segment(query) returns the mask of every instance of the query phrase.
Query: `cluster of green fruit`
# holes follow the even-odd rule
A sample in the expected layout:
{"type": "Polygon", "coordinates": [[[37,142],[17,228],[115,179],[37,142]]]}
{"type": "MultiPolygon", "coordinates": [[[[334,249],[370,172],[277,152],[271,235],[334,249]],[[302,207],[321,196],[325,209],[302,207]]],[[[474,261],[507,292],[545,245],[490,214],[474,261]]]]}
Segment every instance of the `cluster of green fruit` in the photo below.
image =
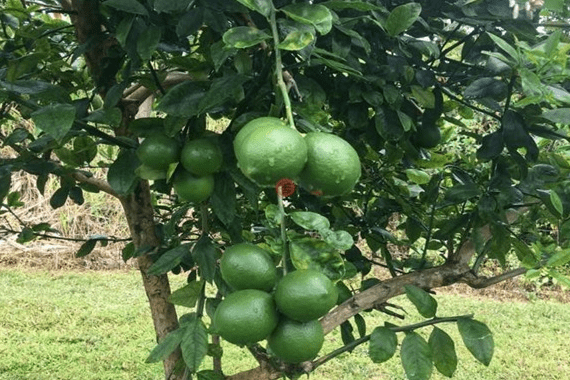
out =
{"type": "Polygon", "coordinates": [[[198,203],[208,199],[214,189],[214,179],[213,174],[220,170],[223,163],[223,157],[222,152],[215,138],[205,137],[187,141],[182,148],[177,140],[161,134],[154,134],[144,139],[137,150],[137,155],[143,166],[158,171],[166,173],[172,164],[180,163],[181,168],[177,169],[172,180],[173,188],[180,198],[186,201],[198,203]]]}
{"type": "Polygon", "coordinates": [[[252,120],[240,129],[234,140],[234,150],[238,165],[244,175],[261,186],[275,186],[276,182],[283,178],[294,180],[299,180],[301,186],[315,194],[325,196],[336,196],[350,193],[361,176],[361,166],[358,154],[348,142],[333,134],[321,132],[312,132],[302,135],[279,119],[271,117],[262,117],[252,120]]]}
{"type": "Polygon", "coordinates": [[[315,358],[324,343],[324,333],[318,319],[324,315],[337,303],[338,295],[337,289],[330,279],[320,272],[311,269],[293,271],[278,280],[278,271],[271,256],[263,249],[250,243],[240,243],[226,249],[220,261],[221,276],[235,291],[226,296],[216,309],[213,319],[213,330],[227,341],[240,345],[247,345],[267,339],[267,347],[272,354],[288,363],[299,363],[315,358]]]}

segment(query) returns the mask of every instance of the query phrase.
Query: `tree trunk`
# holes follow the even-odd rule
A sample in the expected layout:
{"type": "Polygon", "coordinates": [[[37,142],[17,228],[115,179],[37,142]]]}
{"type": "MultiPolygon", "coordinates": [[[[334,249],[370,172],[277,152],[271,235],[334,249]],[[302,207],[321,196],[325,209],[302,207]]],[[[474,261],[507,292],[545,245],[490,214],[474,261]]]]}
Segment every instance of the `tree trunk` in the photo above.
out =
{"type": "MultiPolygon", "coordinates": [[[[158,343],[164,336],[178,327],[178,321],[175,308],[167,299],[171,292],[168,278],[166,274],[155,276],[147,274],[152,262],[148,254],[138,257],[138,264],[146,294],[148,298],[157,339],[158,343]]],[[[154,219],[149,187],[147,181],[142,181],[131,195],[122,198],[121,202],[126,215],[133,242],[136,248],[146,246],[157,247],[160,243],[155,231],[154,219]]],[[[174,373],[175,365],[181,357],[181,350],[177,350],[164,361],[165,379],[170,380],[182,379],[182,375],[174,373]]]]}

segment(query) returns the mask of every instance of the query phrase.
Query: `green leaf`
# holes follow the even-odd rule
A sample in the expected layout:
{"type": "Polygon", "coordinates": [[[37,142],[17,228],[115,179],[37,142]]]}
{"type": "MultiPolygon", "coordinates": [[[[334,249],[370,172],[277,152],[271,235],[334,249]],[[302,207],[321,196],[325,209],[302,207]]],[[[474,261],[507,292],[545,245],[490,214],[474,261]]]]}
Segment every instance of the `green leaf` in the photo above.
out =
{"type": "Polygon", "coordinates": [[[347,231],[341,230],[337,231],[327,230],[322,230],[318,232],[320,233],[324,241],[333,247],[339,250],[344,251],[349,250],[354,244],[354,240],[351,235],[347,231]]]}
{"type": "Polygon", "coordinates": [[[50,206],[54,209],[56,209],[63,206],[65,203],[68,197],[70,188],[67,186],[62,186],[57,190],[55,191],[50,199],[50,206]]]}
{"type": "Polygon", "coordinates": [[[412,91],[412,95],[419,103],[419,104],[425,108],[435,108],[435,96],[433,92],[420,86],[416,85],[411,86],[412,91]]]}
{"type": "Polygon", "coordinates": [[[321,4],[331,9],[338,10],[348,9],[352,9],[360,11],[381,10],[385,8],[366,2],[362,1],[336,0],[330,0],[321,4]]]}
{"type": "Polygon", "coordinates": [[[403,367],[405,371],[406,375],[409,380],[428,380],[432,374],[433,366],[430,347],[423,337],[414,332],[411,332],[406,334],[401,346],[401,358],[403,367]]]}
{"type": "Polygon", "coordinates": [[[172,304],[186,307],[191,308],[195,307],[197,301],[201,293],[201,291],[204,285],[204,281],[193,281],[178,289],[171,294],[168,298],[168,302],[172,303],[172,304]]]}
{"type": "Polygon", "coordinates": [[[326,6],[318,4],[300,3],[288,5],[280,9],[282,11],[287,14],[290,18],[301,23],[313,25],[320,34],[323,35],[329,33],[332,28],[332,14],[326,6]]]}
{"type": "Polygon", "coordinates": [[[502,81],[494,78],[490,78],[486,77],[477,79],[467,86],[464,92],[465,98],[470,99],[478,99],[488,97],[498,100],[502,99],[506,96],[507,92],[507,85],[502,81]]]}
{"type": "Polygon", "coordinates": [[[428,341],[429,346],[430,346],[435,367],[443,376],[452,377],[457,367],[457,357],[455,349],[455,345],[451,337],[444,331],[436,327],[434,327],[428,341]]]}
{"type": "Polygon", "coordinates": [[[301,50],[309,45],[315,38],[314,34],[306,31],[294,30],[287,35],[283,41],[279,43],[277,47],[282,50],[295,51],[301,50]]]}
{"type": "Polygon", "coordinates": [[[554,123],[558,123],[564,125],[570,125],[570,108],[556,108],[558,109],[553,109],[545,111],[541,116],[554,123]]]}
{"type": "Polygon", "coordinates": [[[157,107],[159,111],[162,111],[170,115],[189,118],[198,114],[199,112],[199,104],[206,93],[206,89],[203,83],[192,81],[185,81],[169,89],[162,99],[157,107]]]}
{"type": "Polygon", "coordinates": [[[193,0],[154,0],[154,10],[159,13],[174,13],[184,11],[193,0]]]}
{"type": "Polygon", "coordinates": [[[520,62],[521,60],[519,53],[508,42],[495,35],[491,33],[488,33],[488,36],[503,50],[513,58],[514,62],[520,62]]]}
{"type": "Polygon", "coordinates": [[[273,7],[272,1],[270,0],[235,0],[252,10],[256,11],[265,16],[268,17],[273,7]]]}
{"type": "Polygon", "coordinates": [[[216,371],[212,370],[204,370],[199,372],[198,371],[197,376],[198,380],[225,380],[225,376],[222,374],[216,371]]]}
{"type": "Polygon", "coordinates": [[[117,158],[109,168],[107,175],[107,179],[111,187],[120,195],[126,195],[132,192],[138,181],[138,178],[135,171],[140,164],[138,159],[134,150],[128,149],[120,152],[117,158]]]}
{"type": "Polygon", "coordinates": [[[555,210],[558,212],[559,216],[562,216],[564,213],[563,204],[561,199],[557,192],[553,190],[549,190],[550,196],[550,201],[555,210]]]}
{"type": "Polygon", "coordinates": [[[153,264],[149,269],[148,272],[149,275],[158,275],[163,274],[169,271],[179,265],[182,261],[183,257],[189,253],[191,243],[182,244],[163,253],[153,264]]]}
{"type": "Polygon", "coordinates": [[[200,318],[195,317],[192,319],[184,323],[184,334],[180,343],[183,358],[189,371],[193,373],[197,371],[207,353],[208,347],[208,337],[205,325],[200,318]]]}
{"type": "Polygon", "coordinates": [[[565,249],[557,252],[552,256],[549,258],[546,264],[547,267],[555,267],[562,266],[570,262],[570,249],[565,249]]]}
{"type": "Polygon", "coordinates": [[[354,317],[354,320],[358,330],[358,332],[361,338],[365,336],[366,334],[366,322],[364,318],[360,314],[356,314],[354,317]]]}
{"type": "Polygon", "coordinates": [[[428,293],[422,289],[417,287],[413,285],[404,285],[406,295],[411,302],[415,305],[418,311],[422,316],[426,318],[430,318],[435,317],[437,309],[437,301],[428,293]]]}
{"type": "Polygon", "coordinates": [[[369,356],[374,363],[381,363],[386,361],[393,357],[396,351],[398,342],[396,333],[387,327],[376,327],[370,335],[369,352],[369,356]]]}
{"type": "Polygon", "coordinates": [[[548,275],[555,279],[559,284],[565,287],[570,289],[570,277],[567,276],[562,274],[555,270],[548,270],[548,275]]]}
{"type": "Polygon", "coordinates": [[[0,166],[0,205],[4,200],[4,199],[8,194],[10,192],[11,180],[11,166],[5,165],[7,166],[0,166]]]}
{"type": "Polygon", "coordinates": [[[323,272],[330,278],[334,280],[343,278],[345,271],[344,262],[337,250],[325,242],[311,237],[296,237],[291,239],[290,248],[290,252],[291,260],[296,269],[315,269],[323,272]]]}
{"type": "Polygon", "coordinates": [[[234,182],[230,174],[226,172],[216,174],[215,179],[215,185],[213,193],[210,198],[210,202],[213,211],[217,218],[226,226],[231,225],[235,218],[236,214],[236,191],[234,182]]]}
{"type": "Polygon", "coordinates": [[[484,323],[468,318],[460,318],[457,323],[458,329],[465,345],[475,358],[486,366],[490,364],[493,355],[494,347],[494,343],[491,331],[489,329],[484,323]]]}
{"type": "Polygon", "coordinates": [[[37,128],[45,132],[59,142],[61,142],[64,136],[68,133],[72,126],[75,119],[76,109],[73,105],[67,104],[52,104],[44,107],[32,113],[31,116],[37,128]]]}
{"type": "Polygon", "coordinates": [[[385,25],[386,30],[390,36],[394,36],[398,35],[408,29],[419,17],[421,13],[422,9],[421,4],[412,2],[412,3],[403,4],[393,9],[386,20],[385,25]]]}
{"type": "Polygon", "coordinates": [[[482,139],[481,145],[477,151],[477,159],[486,161],[491,160],[499,156],[504,148],[503,134],[499,131],[497,131],[484,136],[482,139]]]}
{"type": "Polygon", "coordinates": [[[215,79],[204,97],[201,98],[198,107],[198,114],[203,114],[223,104],[228,100],[241,101],[244,95],[242,85],[249,79],[243,75],[226,75],[222,77],[215,79]]]}
{"type": "Polygon", "coordinates": [[[95,247],[98,240],[99,239],[88,239],[88,240],[84,242],[76,253],[75,256],[78,258],[86,256],[90,253],[92,252],[95,247]]]}
{"type": "Polygon", "coordinates": [[[329,220],[325,217],[317,213],[313,212],[298,211],[288,214],[294,222],[301,227],[307,230],[314,230],[318,231],[323,230],[327,230],[330,228],[330,224],[329,220]]]}
{"type": "Polygon", "coordinates": [[[156,49],[159,43],[161,38],[162,32],[161,28],[154,26],[149,26],[140,34],[137,40],[137,51],[141,59],[145,61],[149,60],[152,56],[156,49]]]}
{"type": "Polygon", "coordinates": [[[163,361],[165,359],[173,352],[178,348],[186,330],[179,328],[164,336],[160,343],[153,348],[145,362],[148,363],[154,363],[163,361]]]}
{"type": "Polygon", "coordinates": [[[194,247],[192,251],[192,255],[195,261],[199,266],[199,272],[203,279],[211,283],[214,279],[216,268],[216,262],[218,258],[219,254],[210,238],[204,234],[197,242],[194,247]]]}
{"type": "Polygon", "coordinates": [[[452,204],[461,203],[477,196],[480,195],[480,191],[475,183],[458,184],[447,190],[444,197],[446,201],[452,204]]]}
{"type": "Polygon", "coordinates": [[[116,9],[122,11],[133,14],[143,15],[144,16],[148,16],[148,12],[142,4],[136,0],[105,0],[102,4],[116,9]]]}
{"type": "Polygon", "coordinates": [[[241,49],[250,47],[258,44],[272,37],[265,32],[253,27],[243,26],[238,26],[230,29],[224,33],[223,38],[224,43],[230,47],[235,48],[241,49]]]}
{"type": "Polygon", "coordinates": [[[421,185],[429,183],[431,178],[430,175],[425,172],[421,170],[415,169],[406,169],[405,172],[408,179],[412,182],[421,185]]]}
{"type": "Polygon", "coordinates": [[[564,9],[564,0],[545,0],[544,3],[544,7],[547,9],[558,12],[562,12],[564,9]]]}
{"type": "MultiPolygon", "coordinates": [[[[177,35],[181,38],[184,38],[195,33],[199,30],[203,23],[203,8],[199,7],[200,8],[194,8],[188,11],[180,20],[177,25],[176,30],[177,35]]],[[[164,1],[170,1],[166,0],[164,1]]]]}

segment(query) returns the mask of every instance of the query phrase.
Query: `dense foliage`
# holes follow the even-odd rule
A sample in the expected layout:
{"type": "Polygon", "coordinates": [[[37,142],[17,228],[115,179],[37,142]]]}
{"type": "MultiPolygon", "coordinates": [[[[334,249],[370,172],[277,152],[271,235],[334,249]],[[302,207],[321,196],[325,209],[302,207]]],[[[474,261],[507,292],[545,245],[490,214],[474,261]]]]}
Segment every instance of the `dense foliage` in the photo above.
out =
{"type": "MultiPolygon", "coordinates": [[[[221,249],[245,241],[261,245],[286,269],[318,268],[336,283],[347,301],[322,321],[326,333],[340,325],[346,350],[370,340],[370,356],[375,363],[390,359],[398,346],[397,332],[407,332],[400,341],[403,366],[411,379],[429,379],[433,366],[444,375],[452,376],[457,360],[451,338],[435,326],[427,342],[414,329],[442,322],[456,322],[465,344],[477,359],[488,366],[494,348],[488,328],[470,316],[437,318],[437,301],[424,290],[460,281],[482,288],[514,275],[547,276],[562,284],[570,285],[559,269],[570,261],[570,168],[567,127],[570,122],[570,71],[567,64],[570,45],[566,22],[570,10],[563,1],[451,0],[388,1],[186,0],[25,1],[5,0],[0,18],[0,92],[3,146],[12,147],[13,157],[0,158],[0,198],[3,212],[17,212],[20,197],[10,189],[11,173],[22,170],[37,176],[37,187],[42,191],[49,175],[58,176],[61,186],[50,199],[55,209],[69,200],[82,204],[84,191],[103,191],[122,200],[129,218],[128,199],[154,209],[154,222],[145,233],[156,235],[157,244],[145,243],[140,230],[132,227],[133,241],[123,249],[123,259],[147,257],[155,264],[143,270],[143,276],[185,272],[189,285],[171,294],[170,302],[194,309],[180,319],[180,327],[167,335],[157,332],[161,341],[148,361],[164,360],[180,346],[186,371],[196,372],[207,354],[217,357],[214,343],[208,352],[208,332],[204,320],[230,290],[220,277],[218,262],[221,249]],[[322,130],[340,136],[357,150],[361,163],[361,177],[353,191],[340,197],[325,197],[299,186],[284,199],[274,187],[261,187],[243,175],[236,164],[232,139],[249,120],[265,116],[280,117],[303,134],[322,130]],[[176,162],[163,170],[141,165],[135,152],[142,139],[160,133],[180,143],[204,137],[213,138],[222,150],[224,164],[214,176],[215,185],[210,200],[200,204],[182,201],[172,190],[172,180],[181,171],[176,162]],[[373,308],[386,311],[385,300],[405,292],[427,320],[421,325],[368,327],[359,313],[373,308]],[[479,273],[485,262],[498,262],[506,272],[504,277],[484,278],[479,273]],[[379,296],[370,304],[355,302],[383,286],[395,288],[389,296],[379,296]],[[386,268],[394,281],[375,277],[377,265],[386,268]],[[107,181],[96,180],[92,173],[100,168],[108,169],[107,181]],[[206,296],[205,283],[215,284],[219,294],[206,296]],[[152,194],[147,203],[142,198],[148,180],[152,194]],[[20,119],[32,119],[33,128],[24,127],[20,119]]],[[[343,349],[303,366],[276,364],[270,369],[263,364],[270,361],[262,346],[250,346],[267,378],[309,371],[338,355],[343,349]]],[[[18,241],[28,242],[52,227],[47,224],[22,225],[18,241]]],[[[110,239],[99,235],[85,241],[77,254],[84,255],[110,239]]],[[[198,378],[219,379],[219,369],[200,373],[198,378]]]]}

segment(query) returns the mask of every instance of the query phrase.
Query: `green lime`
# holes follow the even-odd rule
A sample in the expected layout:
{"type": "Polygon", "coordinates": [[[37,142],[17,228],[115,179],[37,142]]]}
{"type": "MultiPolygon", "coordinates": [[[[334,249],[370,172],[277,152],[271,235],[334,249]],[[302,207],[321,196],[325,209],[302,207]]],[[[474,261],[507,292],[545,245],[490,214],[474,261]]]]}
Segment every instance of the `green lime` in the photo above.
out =
{"type": "Polygon", "coordinates": [[[216,333],[229,342],[240,345],[255,343],[268,337],[275,328],[279,319],[272,296],[268,293],[254,289],[246,289],[237,291],[228,295],[217,307],[213,319],[213,326],[216,333]]]}
{"type": "Polygon", "coordinates": [[[316,357],[323,345],[324,341],[324,334],[322,326],[317,320],[313,320],[305,322],[299,322],[283,317],[268,339],[268,346],[271,352],[283,361],[291,363],[299,363],[310,360],[316,357]]]}
{"type": "Polygon", "coordinates": [[[214,189],[214,179],[212,175],[208,175],[199,177],[192,174],[184,170],[182,170],[176,174],[172,184],[175,191],[179,196],[182,199],[189,202],[199,203],[209,198],[214,189]]]}
{"type": "Polygon", "coordinates": [[[136,151],[137,156],[143,164],[150,168],[163,170],[168,168],[170,164],[177,162],[180,156],[180,148],[178,142],[174,139],[164,135],[156,134],[145,138],[136,151]]]}
{"type": "Polygon", "coordinates": [[[250,133],[260,127],[265,127],[269,126],[278,127],[286,127],[286,124],[281,120],[277,118],[273,117],[261,117],[252,120],[245,124],[239,131],[234,139],[234,147],[240,146],[242,142],[246,140],[250,133]]]}
{"type": "Polygon", "coordinates": [[[285,315],[291,319],[303,322],[319,318],[326,314],[336,304],[338,297],[338,293],[337,289],[331,280],[325,275],[318,271],[310,269],[292,271],[282,278],[277,285],[275,293],[275,301],[279,310],[285,315]]]}
{"type": "Polygon", "coordinates": [[[220,267],[222,278],[232,287],[237,290],[244,289],[257,289],[266,291],[270,291],[274,287],[277,277],[277,271],[271,256],[263,249],[253,244],[245,243],[241,243],[232,246],[226,249],[220,261],[220,267]]]}
{"type": "MultiPolygon", "coordinates": [[[[266,124],[255,119],[242,128],[234,140],[234,150],[239,167],[245,176],[262,186],[274,186],[276,182],[283,178],[296,179],[303,168],[307,159],[307,148],[301,133],[285,125],[278,118],[266,124]]],[[[274,118],[261,118],[266,121],[274,118]]]]}
{"type": "Polygon", "coordinates": [[[191,140],[186,142],[181,152],[180,161],[183,167],[192,174],[199,176],[203,176],[215,173],[221,168],[223,161],[223,157],[221,149],[214,139],[210,138],[199,138],[201,139],[191,140]]]}
{"type": "Polygon", "coordinates": [[[305,135],[305,140],[308,150],[308,157],[306,165],[300,175],[301,185],[318,195],[329,196],[334,196],[346,194],[352,190],[359,179],[361,174],[361,168],[359,156],[352,146],[345,140],[333,134],[321,132],[310,132],[305,135]]]}

